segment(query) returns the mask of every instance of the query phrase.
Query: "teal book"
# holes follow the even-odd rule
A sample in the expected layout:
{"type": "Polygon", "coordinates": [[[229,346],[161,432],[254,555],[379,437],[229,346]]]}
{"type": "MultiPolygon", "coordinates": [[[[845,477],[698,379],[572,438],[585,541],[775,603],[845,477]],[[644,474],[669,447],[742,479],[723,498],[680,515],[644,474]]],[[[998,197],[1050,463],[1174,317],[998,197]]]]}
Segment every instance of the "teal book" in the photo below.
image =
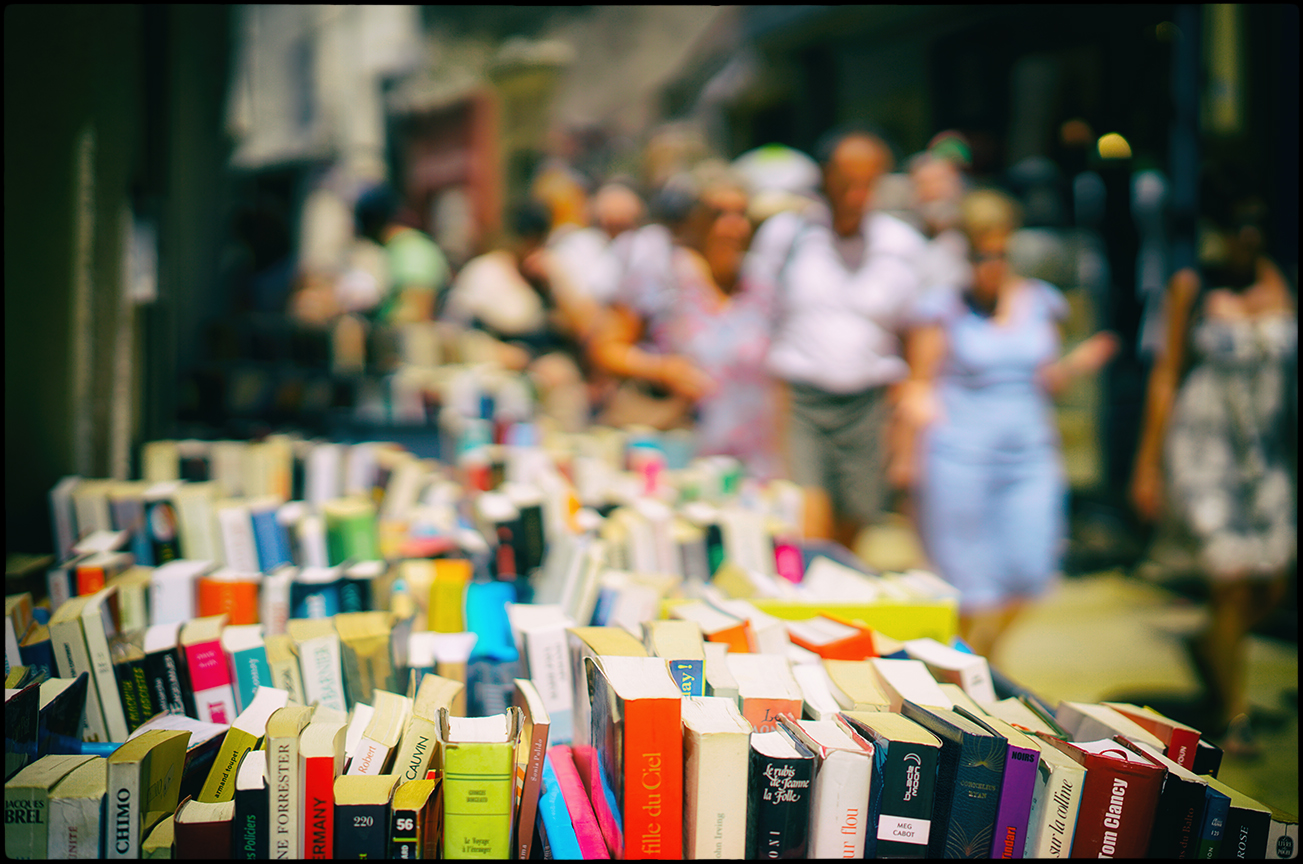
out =
{"type": "Polygon", "coordinates": [[[223,629],[221,636],[222,649],[228,660],[232,673],[232,683],[235,695],[237,713],[244,710],[252,701],[259,687],[274,687],[262,633],[262,626],[258,624],[229,626],[223,629]]]}
{"type": "Polygon", "coordinates": [[[900,713],[922,726],[941,740],[933,818],[928,845],[928,858],[987,858],[991,856],[996,820],[1001,797],[1008,746],[1007,738],[992,733],[951,710],[921,707],[905,699],[900,713]]]}
{"type": "Polygon", "coordinates": [[[1214,859],[1219,857],[1230,809],[1230,797],[1208,783],[1206,803],[1200,828],[1197,855],[1198,859],[1214,859]]]}

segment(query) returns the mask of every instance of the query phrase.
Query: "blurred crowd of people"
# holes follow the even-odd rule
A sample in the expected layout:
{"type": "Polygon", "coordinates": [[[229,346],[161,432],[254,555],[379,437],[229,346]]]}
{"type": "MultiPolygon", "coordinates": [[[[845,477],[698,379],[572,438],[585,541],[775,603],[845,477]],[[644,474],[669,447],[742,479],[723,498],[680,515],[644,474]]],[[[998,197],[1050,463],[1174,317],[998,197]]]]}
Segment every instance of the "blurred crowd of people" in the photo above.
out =
{"type": "MultiPolygon", "coordinates": [[[[530,375],[543,410],[565,431],[594,423],[694,430],[698,453],[734,455],[756,478],[787,478],[805,488],[804,533],[853,546],[858,533],[894,505],[912,517],[931,566],[962,591],[961,633],[975,651],[987,655],[1024,605],[1045,590],[1060,569],[1067,531],[1067,485],[1053,400],[1073,379],[1097,374],[1124,347],[1112,332],[1095,333],[1065,352],[1062,330],[1070,312],[1061,281],[1089,288],[1108,278],[1100,242],[1081,244],[1073,262],[1035,229],[1069,222],[1040,162],[1011,173],[1007,191],[970,179],[968,145],[959,133],[943,133],[901,164],[882,134],[860,127],[830,133],[809,155],[775,144],[733,160],[649,151],[646,178],[588,178],[549,162],[510,215],[510,238],[455,266],[428,235],[399,221],[394,191],[380,185],[355,196],[355,242],[333,278],[302,278],[287,308],[300,321],[334,328],[337,353],[359,355],[376,329],[417,321],[476,336],[476,357],[530,375]]],[[[1239,189],[1206,198],[1210,232],[1200,262],[1169,275],[1142,253],[1140,289],[1151,291],[1142,351],[1153,360],[1131,492],[1137,515],[1151,521],[1166,513],[1188,529],[1213,590],[1213,624],[1194,650],[1224,724],[1250,749],[1243,676],[1243,636],[1279,599],[1297,551],[1287,424],[1295,415],[1296,318],[1293,291],[1263,248],[1262,204],[1239,189]]],[[[1161,174],[1135,180],[1133,209],[1142,246],[1161,230],[1161,174]]],[[[1074,179],[1076,224],[1099,226],[1090,177],[1074,179]]]]}

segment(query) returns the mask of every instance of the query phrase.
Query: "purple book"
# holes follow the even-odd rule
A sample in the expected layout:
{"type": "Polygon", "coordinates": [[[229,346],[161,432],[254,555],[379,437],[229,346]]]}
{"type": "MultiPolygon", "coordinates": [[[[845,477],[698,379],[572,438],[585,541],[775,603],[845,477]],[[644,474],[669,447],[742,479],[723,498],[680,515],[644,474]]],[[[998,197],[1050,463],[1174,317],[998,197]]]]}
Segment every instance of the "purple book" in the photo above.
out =
{"type": "Polygon", "coordinates": [[[1020,735],[1017,730],[998,719],[977,717],[957,705],[954,710],[1009,742],[1004,775],[996,817],[993,827],[993,837],[990,857],[1000,859],[1023,858],[1040,758],[1040,750],[1034,743],[1019,741],[1020,735]]]}

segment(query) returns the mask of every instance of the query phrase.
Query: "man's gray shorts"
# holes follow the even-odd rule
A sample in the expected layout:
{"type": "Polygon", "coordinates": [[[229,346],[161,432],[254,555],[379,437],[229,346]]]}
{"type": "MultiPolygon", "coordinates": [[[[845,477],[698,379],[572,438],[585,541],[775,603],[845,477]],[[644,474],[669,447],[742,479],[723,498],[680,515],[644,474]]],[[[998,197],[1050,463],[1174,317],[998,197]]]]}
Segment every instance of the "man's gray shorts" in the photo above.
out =
{"type": "Polygon", "coordinates": [[[791,383],[788,428],[789,465],[793,481],[803,486],[816,486],[825,489],[829,495],[835,515],[867,525],[878,520],[885,500],[885,459],[883,443],[890,411],[884,386],[850,394],[834,394],[805,384],[791,383]]]}

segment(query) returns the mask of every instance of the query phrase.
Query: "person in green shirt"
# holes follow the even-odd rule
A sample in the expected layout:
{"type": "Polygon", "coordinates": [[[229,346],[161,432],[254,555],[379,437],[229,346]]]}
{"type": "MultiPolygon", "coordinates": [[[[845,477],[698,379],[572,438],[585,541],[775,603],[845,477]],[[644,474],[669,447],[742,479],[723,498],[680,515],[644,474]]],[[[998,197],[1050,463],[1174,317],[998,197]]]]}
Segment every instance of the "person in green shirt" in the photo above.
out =
{"type": "Polygon", "coordinates": [[[376,323],[391,324],[434,320],[438,294],[449,282],[450,270],[446,257],[432,239],[423,232],[400,223],[395,218],[399,202],[393,190],[387,184],[370,188],[360,196],[355,207],[355,218],[358,234],[380,244],[385,249],[390,283],[383,287],[382,299],[370,315],[376,323]]]}

